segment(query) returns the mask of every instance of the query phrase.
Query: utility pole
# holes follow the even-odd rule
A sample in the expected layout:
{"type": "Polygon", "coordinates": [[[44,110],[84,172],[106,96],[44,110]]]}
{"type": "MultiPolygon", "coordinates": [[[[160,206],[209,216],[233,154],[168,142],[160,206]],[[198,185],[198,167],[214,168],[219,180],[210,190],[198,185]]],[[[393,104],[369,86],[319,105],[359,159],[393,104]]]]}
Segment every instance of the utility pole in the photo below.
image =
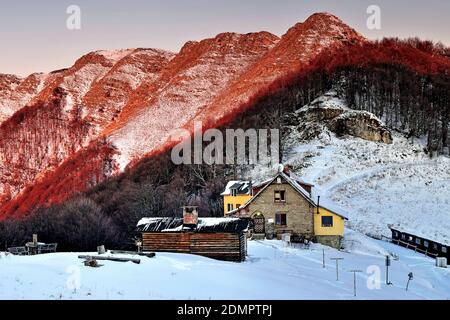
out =
{"type": "Polygon", "coordinates": [[[353,272],[354,282],[354,294],[355,298],[357,296],[356,289],[356,273],[358,272],[362,272],[362,270],[350,270],[350,272],[353,272]]]}
{"type": "Polygon", "coordinates": [[[339,281],[339,260],[343,260],[345,258],[330,258],[330,260],[335,260],[336,262],[336,281],[339,281]]]}
{"type": "Polygon", "coordinates": [[[326,267],[325,262],[325,249],[322,249],[323,253],[323,268],[325,268],[326,267]]]}

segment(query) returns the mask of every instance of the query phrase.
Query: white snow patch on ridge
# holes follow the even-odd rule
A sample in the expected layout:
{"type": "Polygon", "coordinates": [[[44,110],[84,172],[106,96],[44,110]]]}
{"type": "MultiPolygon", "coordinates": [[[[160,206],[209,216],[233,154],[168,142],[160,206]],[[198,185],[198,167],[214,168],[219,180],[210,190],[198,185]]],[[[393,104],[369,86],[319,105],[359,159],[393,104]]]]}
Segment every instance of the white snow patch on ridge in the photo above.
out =
{"type": "Polygon", "coordinates": [[[101,55],[108,59],[115,61],[119,61],[120,60],[134,51],[135,49],[130,48],[129,49],[125,49],[105,50],[101,50],[95,51],[96,54],[101,55]]]}

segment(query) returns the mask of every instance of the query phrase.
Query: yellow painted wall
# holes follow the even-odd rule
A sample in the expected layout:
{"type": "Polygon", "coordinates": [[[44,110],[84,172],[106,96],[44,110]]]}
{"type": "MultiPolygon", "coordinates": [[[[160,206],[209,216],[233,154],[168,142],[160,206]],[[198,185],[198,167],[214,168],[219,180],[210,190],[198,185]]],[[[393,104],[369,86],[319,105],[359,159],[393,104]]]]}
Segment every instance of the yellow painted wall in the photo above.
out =
{"type": "Polygon", "coordinates": [[[329,211],[324,208],[320,207],[319,210],[319,215],[316,208],[314,211],[314,229],[315,235],[337,235],[344,236],[344,230],[345,220],[344,218],[329,211]],[[333,227],[322,227],[322,216],[333,216],[333,227]]]}
{"type": "Polygon", "coordinates": [[[237,208],[237,204],[242,205],[244,205],[247,201],[251,199],[252,196],[250,195],[239,195],[233,196],[229,195],[225,195],[224,198],[224,215],[226,215],[228,211],[227,212],[228,205],[229,203],[233,204],[233,210],[237,208]]]}

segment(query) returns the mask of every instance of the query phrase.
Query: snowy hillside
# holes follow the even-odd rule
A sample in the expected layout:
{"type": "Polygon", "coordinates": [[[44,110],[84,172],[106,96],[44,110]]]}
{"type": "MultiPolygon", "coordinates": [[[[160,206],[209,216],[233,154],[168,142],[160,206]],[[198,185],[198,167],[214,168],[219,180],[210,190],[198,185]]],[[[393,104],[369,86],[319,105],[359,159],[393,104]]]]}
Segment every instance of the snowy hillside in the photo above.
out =
{"type": "Polygon", "coordinates": [[[306,249],[287,247],[280,241],[249,241],[249,258],[243,263],[224,262],[187,254],[158,253],[154,258],[141,257],[141,264],[101,261],[103,266],[96,268],[85,267],[75,253],[59,253],[34,256],[0,256],[0,272],[2,276],[0,283],[0,299],[450,299],[450,269],[442,269],[435,267],[432,259],[388,243],[367,238],[355,232],[349,232],[347,239],[348,252],[342,252],[315,244],[306,249]],[[387,287],[384,283],[384,256],[387,252],[393,254],[399,258],[393,261],[390,273],[393,285],[387,287]],[[352,269],[359,269],[364,272],[357,274],[357,297],[353,297],[353,278],[352,269]],[[335,264],[329,260],[333,257],[343,257],[339,269],[340,278],[337,282],[335,264]],[[408,272],[413,272],[414,277],[407,292],[405,289],[408,272]],[[326,268],[322,268],[322,249],[325,249],[326,268]],[[379,278],[372,278],[374,271],[380,269],[379,278]],[[379,279],[381,283],[378,290],[373,280],[379,279]]]}
{"type": "Polygon", "coordinates": [[[346,209],[350,216],[349,227],[367,234],[390,235],[387,224],[397,224],[430,238],[450,242],[450,159],[445,157],[430,160],[419,144],[413,145],[400,135],[394,135],[394,143],[390,145],[349,137],[340,140],[331,133],[329,137],[323,137],[305,145],[297,147],[290,161],[306,167],[301,170],[303,179],[314,183],[321,189],[321,193],[346,209]]]}
{"type": "MultiPolygon", "coordinates": [[[[442,156],[432,159],[424,152],[425,143],[419,140],[409,141],[401,134],[392,132],[393,143],[374,142],[348,135],[339,138],[320,123],[315,126],[321,126],[317,137],[309,141],[300,141],[301,132],[293,131],[287,140],[290,147],[284,162],[290,165],[304,180],[315,184],[316,195],[320,195],[322,199],[331,200],[345,210],[349,216],[348,227],[366,234],[378,236],[383,235],[390,236],[389,224],[400,224],[403,228],[413,230],[418,235],[450,243],[450,158],[442,156]]],[[[333,98],[325,103],[325,107],[346,109],[344,101],[333,98]]],[[[258,168],[253,173],[262,177],[270,175],[269,171],[258,168]]],[[[311,130],[312,124],[302,124],[303,128],[311,130]]]]}

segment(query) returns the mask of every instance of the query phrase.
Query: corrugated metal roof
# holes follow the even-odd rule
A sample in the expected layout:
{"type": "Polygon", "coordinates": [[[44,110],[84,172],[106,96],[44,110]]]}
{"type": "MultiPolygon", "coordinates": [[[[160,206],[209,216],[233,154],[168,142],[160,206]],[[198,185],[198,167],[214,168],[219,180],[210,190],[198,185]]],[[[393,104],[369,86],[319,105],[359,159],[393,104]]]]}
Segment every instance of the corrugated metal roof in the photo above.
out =
{"type": "Polygon", "coordinates": [[[143,218],[138,222],[136,231],[141,232],[178,232],[187,231],[207,233],[210,232],[223,232],[232,233],[245,231],[248,227],[249,221],[244,219],[234,218],[199,218],[197,226],[193,228],[185,228],[183,225],[183,218],[165,217],[159,218],[143,218]]]}

